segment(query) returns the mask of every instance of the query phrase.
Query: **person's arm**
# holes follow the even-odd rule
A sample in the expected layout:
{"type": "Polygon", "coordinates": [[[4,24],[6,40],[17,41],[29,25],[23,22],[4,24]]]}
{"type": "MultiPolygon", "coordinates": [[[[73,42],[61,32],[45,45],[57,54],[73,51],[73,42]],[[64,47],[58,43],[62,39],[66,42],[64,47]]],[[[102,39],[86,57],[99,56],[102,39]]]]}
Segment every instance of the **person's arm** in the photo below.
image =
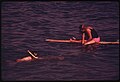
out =
{"type": "Polygon", "coordinates": [[[88,41],[92,39],[92,38],[91,30],[90,29],[86,29],[87,32],[89,37],[88,40],[88,41]]]}
{"type": "Polygon", "coordinates": [[[83,33],[82,36],[82,42],[80,43],[84,44],[85,42],[85,33],[83,33]]]}

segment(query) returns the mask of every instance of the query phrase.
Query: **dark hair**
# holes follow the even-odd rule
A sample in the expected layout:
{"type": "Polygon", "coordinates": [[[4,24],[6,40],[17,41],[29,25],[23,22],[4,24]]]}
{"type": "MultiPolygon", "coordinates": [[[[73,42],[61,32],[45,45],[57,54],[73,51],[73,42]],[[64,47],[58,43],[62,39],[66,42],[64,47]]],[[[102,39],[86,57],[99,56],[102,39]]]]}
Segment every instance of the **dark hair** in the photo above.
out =
{"type": "Polygon", "coordinates": [[[80,24],[79,29],[82,29],[82,25],[81,26],[80,24]]]}
{"type": "Polygon", "coordinates": [[[82,25],[80,25],[79,28],[79,33],[83,32],[81,31],[82,29],[82,25]]]}

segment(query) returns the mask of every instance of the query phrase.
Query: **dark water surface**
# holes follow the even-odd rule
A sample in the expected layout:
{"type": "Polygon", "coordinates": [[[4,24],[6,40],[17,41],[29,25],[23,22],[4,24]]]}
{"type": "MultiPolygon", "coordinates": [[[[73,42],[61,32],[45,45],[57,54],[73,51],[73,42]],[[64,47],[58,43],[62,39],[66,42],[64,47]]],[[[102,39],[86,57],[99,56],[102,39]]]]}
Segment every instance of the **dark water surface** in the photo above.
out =
{"type": "Polygon", "coordinates": [[[99,45],[95,50],[91,50],[84,48],[79,44],[75,43],[49,43],[44,40],[48,38],[57,39],[68,39],[74,36],[80,40],[80,35],[78,30],[79,24],[88,24],[92,25],[97,31],[100,36],[102,41],[115,41],[119,39],[119,2],[101,1],[87,1],[79,2],[81,1],[73,2],[60,1],[42,2],[37,1],[35,2],[2,2],[1,6],[2,6],[2,33],[2,70],[2,80],[7,81],[14,80],[19,81],[26,80],[30,80],[34,81],[39,80],[119,80],[119,45],[99,45]],[[38,60],[27,62],[16,63],[15,60],[29,55],[27,52],[28,49],[39,54],[39,56],[56,56],[60,55],[64,57],[64,60],[52,60],[54,59],[46,60],[38,60]]]}

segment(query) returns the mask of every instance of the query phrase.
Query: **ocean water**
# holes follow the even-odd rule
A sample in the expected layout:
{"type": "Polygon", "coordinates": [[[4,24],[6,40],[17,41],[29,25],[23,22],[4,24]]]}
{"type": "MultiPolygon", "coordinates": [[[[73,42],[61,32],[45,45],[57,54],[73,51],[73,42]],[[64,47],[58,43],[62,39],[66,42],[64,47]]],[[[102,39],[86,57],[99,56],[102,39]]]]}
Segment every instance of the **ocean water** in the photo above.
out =
{"type": "Polygon", "coordinates": [[[47,2],[37,1],[24,1],[18,2],[7,1],[1,3],[1,60],[1,76],[3,81],[56,81],[60,80],[67,81],[71,81],[77,80],[81,81],[94,80],[119,80],[119,45],[99,45],[96,47],[92,46],[84,47],[77,43],[54,43],[46,42],[45,40],[50,38],[53,39],[69,39],[74,36],[78,39],[81,39],[78,28],[80,24],[85,24],[92,25],[96,30],[101,38],[101,41],[115,41],[119,40],[119,3],[116,1],[51,1],[47,2]],[[29,55],[27,50],[38,53],[38,57],[39,56],[47,57],[49,59],[41,60],[36,60],[28,62],[24,62],[16,63],[16,59],[19,59],[29,55]],[[58,56],[60,55],[65,58],[62,60],[55,58],[51,58],[54,56],[58,56]]]}

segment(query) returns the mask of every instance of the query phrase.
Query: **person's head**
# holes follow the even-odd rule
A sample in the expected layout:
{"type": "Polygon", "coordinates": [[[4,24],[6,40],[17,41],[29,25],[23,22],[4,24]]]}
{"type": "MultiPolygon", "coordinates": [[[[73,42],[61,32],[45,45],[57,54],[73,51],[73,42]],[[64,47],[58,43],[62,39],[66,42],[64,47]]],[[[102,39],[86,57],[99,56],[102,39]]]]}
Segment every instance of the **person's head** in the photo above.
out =
{"type": "Polygon", "coordinates": [[[84,26],[84,24],[83,24],[79,26],[79,32],[81,32],[83,30],[84,26]]]}
{"type": "Polygon", "coordinates": [[[82,29],[82,25],[80,25],[79,27],[80,31],[82,29]]]}
{"type": "Polygon", "coordinates": [[[83,24],[79,26],[79,29],[81,29],[85,27],[85,25],[83,24]]]}

